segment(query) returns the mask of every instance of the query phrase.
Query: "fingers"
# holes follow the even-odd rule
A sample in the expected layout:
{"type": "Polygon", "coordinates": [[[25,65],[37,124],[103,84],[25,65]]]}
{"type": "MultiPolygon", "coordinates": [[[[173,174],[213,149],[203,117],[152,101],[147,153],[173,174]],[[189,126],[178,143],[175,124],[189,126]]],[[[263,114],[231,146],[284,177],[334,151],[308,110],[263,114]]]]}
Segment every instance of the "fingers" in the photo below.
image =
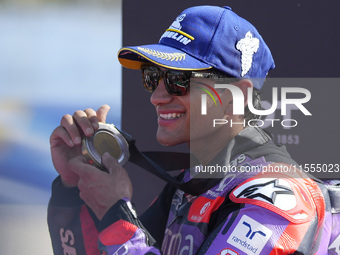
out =
{"type": "Polygon", "coordinates": [[[116,160],[108,154],[105,154],[101,157],[104,164],[109,171],[109,173],[100,170],[93,166],[86,163],[86,159],[81,156],[75,158],[70,161],[70,166],[73,172],[77,174],[79,177],[78,185],[80,198],[90,207],[99,220],[102,218],[109,208],[122,198],[127,198],[131,199],[133,191],[132,184],[126,170],[118,164],[116,160]]]}
{"type": "Polygon", "coordinates": [[[80,178],[90,180],[97,177],[94,176],[99,175],[103,175],[107,176],[108,174],[113,176],[117,176],[121,175],[122,172],[125,172],[125,169],[119,165],[117,160],[114,158],[108,153],[104,153],[102,157],[102,162],[108,171],[108,172],[103,171],[88,163],[85,157],[81,156],[76,157],[69,162],[70,166],[73,170],[80,178]]]}
{"type": "Polygon", "coordinates": [[[91,129],[95,130],[99,128],[98,121],[97,113],[93,110],[93,109],[89,108],[83,111],[86,113],[87,117],[91,124],[91,127],[88,128],[93,128],[91,129]]]}
{"type": "Polygon", "coordinates": [[[62,117],[60,125],[61,129],[64,129],[68,134],[70,138],[73,142],[75,145],[79,145],[81,142],[81,134],[74,119],[71,115],[67,114],[62,117]]]}
{"type": "Polygon", "coordinates": [[[84,181],[89,184],[92,182],[96,182],[96,179],[101,175],[107,175],[107,173],[103,171],[88,163],[85,157],[81,156],[78,156],[69,161],[69,166],[71,170],[76,174],[84,181]]]}
{"type": "Polygon", "coordinates": [[[127,172],[126,169],[119,165],[118,161],[108,153],[107,152],[103,154],[102,158],[102,162],[108,171],[109,175],[114,178],[115,181],[116,179],[116,186],[119,187],[120,198],[126,197],[130,199],[132,198],[132,196],[133,190],[131,181],[127,172]]]}
{"type": "Polygon", "coordinates": [[[69,146],[72,147],[75,145],[81,145],[81,137],[84,135],[88,137],[92,136],[99,127],[98,122],[105,122],[108,112],[110,108],[108,105],[102,105],[97,111],[97,112],[89,108],[83,111],[79,110],[75,112],[72,116],[68,114],[64,115],[61,120],[60,126],[64,128],[64,130],[62,129],[57,130],[53,137],[55,138],[56,135],[59,135],[62,140],[69,146]]]}
{"type": "Polygon", "coordinates": [[[66,129],[61,126],[60,126],[55,129],[50,137],[50,142],[51,148],[58,146],[60,143],[60,139],[70,147],[74,147],[74,143],[68,132],[67,133],[66,129]]]}
{"type": "Polygon", "coordinates": [[[121,168],[124,169],[117,163],[119,162],[108,153],[107,152],[103,154],[102,158],[102,162],[108,171],[108,172],[103,171],[88,163],[85,157],[81,156],[76,157],[70,161],[70,165],[74,172],[80,176],[82,178],[90,178],[92,174],[98,174],[98,172],[100,172],[106,175],[108,174],[113,175],[117,174],[117,170],[121,168]]]}
{"type": "Polygon", "coordinates": [[[92,125],[91,119],[96,119],[96,115],[94,111],[92,109],[88,109],[84,111],[79,110],[74,113],[73,116],[74,122],[77,124],[73,126],[76,128],[78,127],[81,129],[82,133],[89,137],[90,135],[91,137],[94,133],[94,129],[92,125]]]}
{"type": "Polygon", "coordinates": [[[113,157],[107,152],[105,152],[102,156],[102,163],[106,169],[107,169],[109,174],[112,174],[114,168],[121,167],[118,163],[117,159],[116,159],[113,157]]]}

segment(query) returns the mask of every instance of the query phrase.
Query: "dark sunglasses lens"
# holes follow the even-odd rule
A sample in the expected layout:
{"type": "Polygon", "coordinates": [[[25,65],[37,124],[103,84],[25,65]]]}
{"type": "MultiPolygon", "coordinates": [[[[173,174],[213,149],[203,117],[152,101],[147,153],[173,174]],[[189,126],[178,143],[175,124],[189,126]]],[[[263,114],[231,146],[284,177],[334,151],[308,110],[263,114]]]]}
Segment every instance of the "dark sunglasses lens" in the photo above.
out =
{"type": "Polygon", "coordinates": [[[190,75],[188,73],[181,71],[168,71],[166,77],[167,89],[170,94],[178,96],[185,95],[189,86],[190,79],[190,75]]]}
{"type": "Polygon", "coordinates": [[[143,80],[144,86],[148,91],[153,92],[157,87],[159,83],[160,79],[160,72],[158,69],[154,68],[143,68],[142,71],[143,80]]]}

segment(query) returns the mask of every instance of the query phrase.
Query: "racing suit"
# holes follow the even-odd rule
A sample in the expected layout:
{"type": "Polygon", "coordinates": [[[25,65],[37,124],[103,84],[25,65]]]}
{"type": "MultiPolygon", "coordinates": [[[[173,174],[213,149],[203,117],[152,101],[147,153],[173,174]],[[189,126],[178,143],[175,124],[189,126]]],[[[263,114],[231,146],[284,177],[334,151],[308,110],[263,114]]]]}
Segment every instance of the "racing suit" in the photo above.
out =
{"type": "Polygon", "coordinates": [[[193,196],[168,184],[152,205],[142,216],[138,217],[129,199],[122,199],[112,206],[100,222],[79,197],[79,190],[75,188],[63,188],[59,176],[52,185],[52,195],[48,210],[48,221],[54,252],[56,254],[181,254],[219,254],[223,255],[252,254],[340,254],[340,215],[331,214],[332,209],[326,188],[323,184],[313,180],[292,166],[296,165],[284,148],[274,145],[269,134],[258,128],[246,128],[215,158],[212,165],[229,166],[229,171],[220,179],[211,178],[201,179],[192,178],[193,172],[187,169],[179,176],[184,183],[190,183],[203,191],[199,196],[193,196]],[[242,171],[242,169],[256,169],[261,171],[242,171]]]}

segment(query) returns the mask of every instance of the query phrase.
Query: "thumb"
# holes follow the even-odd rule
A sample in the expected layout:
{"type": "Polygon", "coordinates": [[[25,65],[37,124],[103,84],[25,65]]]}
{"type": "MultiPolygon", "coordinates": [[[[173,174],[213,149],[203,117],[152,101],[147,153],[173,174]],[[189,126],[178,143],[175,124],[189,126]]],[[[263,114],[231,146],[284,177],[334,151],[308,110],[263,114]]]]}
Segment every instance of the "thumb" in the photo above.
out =
{"type": "Polygon", "coordinates": [[[106,122],[106,118],[108,113],[110,109],[110,106],[108,105],[103,105],[97,110],[96,114],[97,112],[97,117],[99,122],[103,122],[104,123],[106,122]]]}
{"type": "Polygon", "coordinates": [[[112,173],[114,168],[121,165],[118,164],[117,158],[116,160],[113,156],[112,157],[110,153],[106,152],[102,155],[102,163],[106,169],[107,169],[110,174],[112,173]]]}
{"type": "Polygon", "coordinates": [[[93,166],[89,164],[84,156],[77,156],[70,160],[68,164],[69,164],[70,169],[79,176],[83,176],[81,175],[94,171],[92,170],[93,166]]]}

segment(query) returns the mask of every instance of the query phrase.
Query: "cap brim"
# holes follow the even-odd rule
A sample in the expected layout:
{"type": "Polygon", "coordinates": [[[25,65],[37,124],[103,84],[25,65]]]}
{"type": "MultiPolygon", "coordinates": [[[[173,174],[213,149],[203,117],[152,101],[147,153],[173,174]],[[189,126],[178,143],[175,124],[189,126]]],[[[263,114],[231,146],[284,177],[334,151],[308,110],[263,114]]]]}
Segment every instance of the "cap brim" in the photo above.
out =
{"type": "Polygon", "coordinates": [[[146,45],[130,47],[125,47],[119,50],[118,55],[119,62],[125,67],[132,69],[140,69],[144,65],[151,62],[152,63],[166,68],[180,70],[204,70],[212,68],[212,66],[201,61],[184,52],[172,47],[161,44],[153,44],[149,45],[146,45]]]}

